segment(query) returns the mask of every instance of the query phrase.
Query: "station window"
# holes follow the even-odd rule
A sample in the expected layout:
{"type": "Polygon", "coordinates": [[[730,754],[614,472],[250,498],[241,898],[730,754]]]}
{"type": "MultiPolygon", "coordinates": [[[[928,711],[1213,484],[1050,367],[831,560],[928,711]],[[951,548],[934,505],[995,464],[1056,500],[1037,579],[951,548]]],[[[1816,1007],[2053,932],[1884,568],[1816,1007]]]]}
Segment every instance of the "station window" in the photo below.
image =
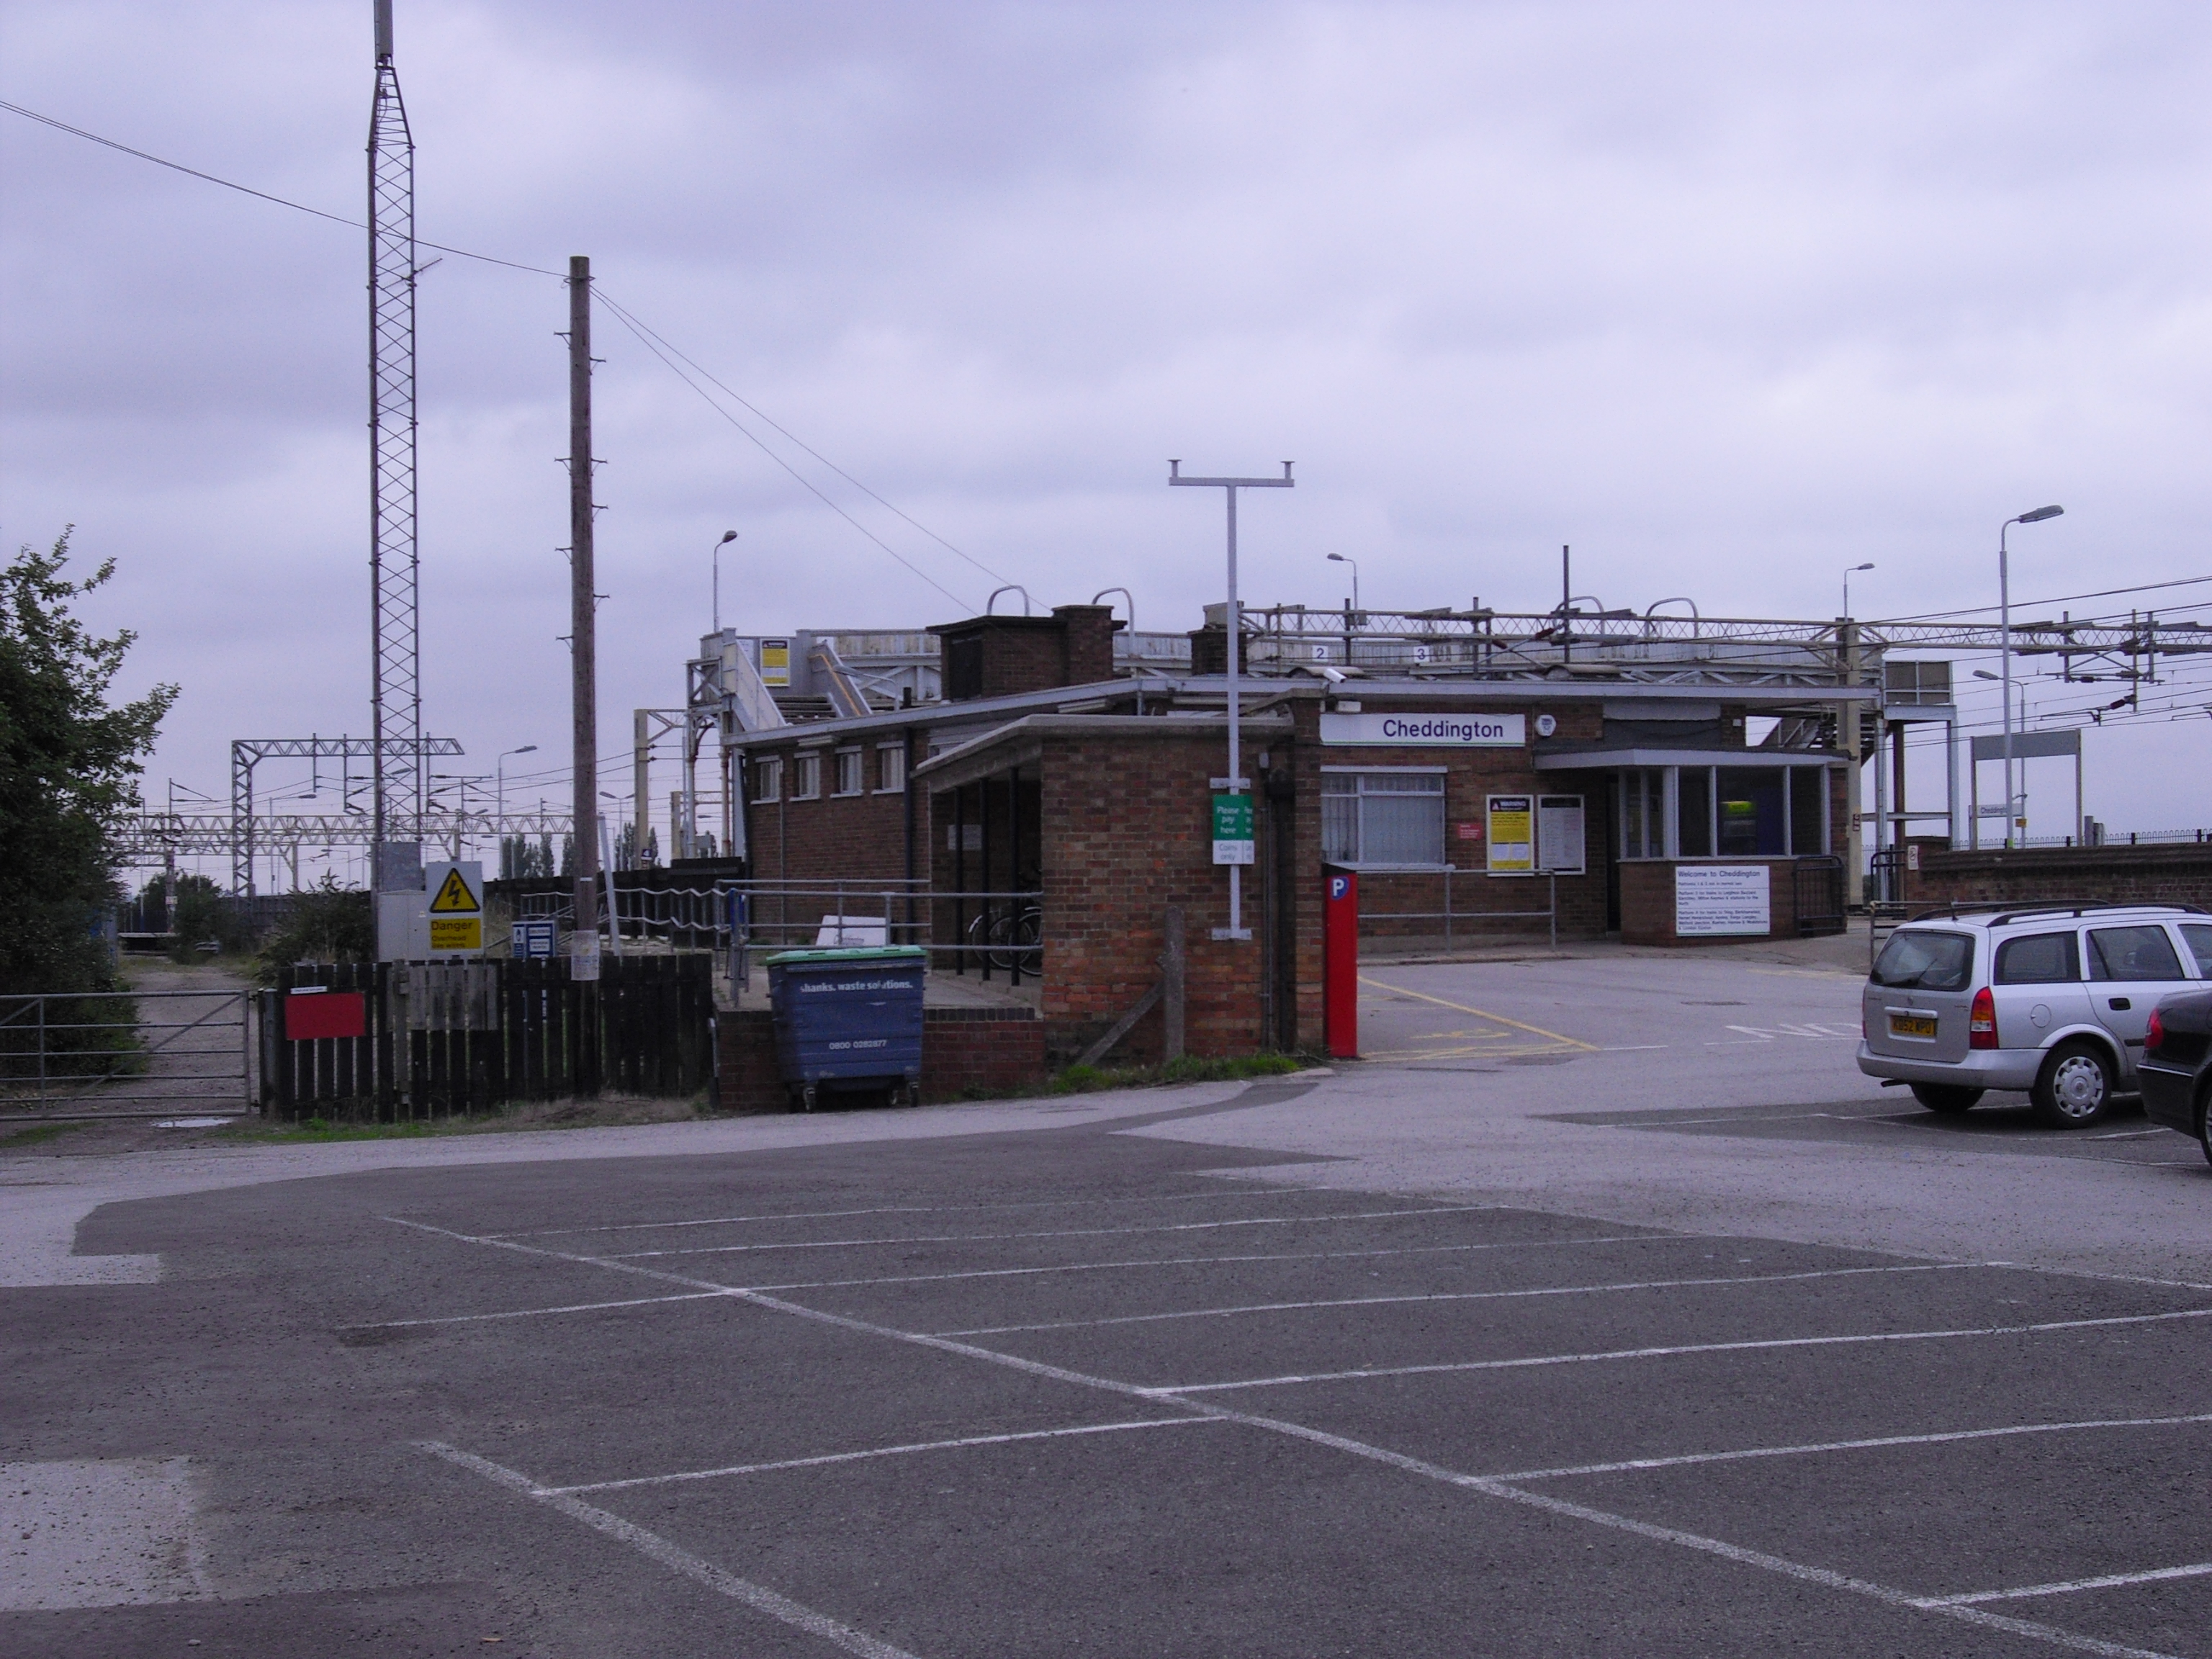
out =
{"type": "Polygon", "coordinates": [[[1373,772],[1324,772],[1322,779],[1322,856],[1330,862],[1371,867],[1441,867],[1444,862],[1444,777],[1441,772],[1376,771],[1373,772]]]}
{"type": "Polygon", "coordinates": [[[901,793],[905,788],[905,753],[903,743],[881,744],[878,748],[878,788],[881,793],[901,793]]]}
{"type": "Polygon", "coordinates": [[[822,772],[822,756],[817,752],[799,756],[794,763],[793,799],[799,800],[818,799],[821,794],[822,772]]]}
{"type": "Polygon", "coordinates": [[[863,752],[858,749],[838,750],[835,755],[835,793],[840,796],[856,795],[864,792],[863,767],[863,752]]]}
{"type": "Polygon", "coordinates": [[[1620,774],[1620,834],[1621,856],[1626,860],[1666,857],[1665,784],[1668,769],[1650,768],[1629,769],[1620,774]]]}
{"type": "Polygon", "coordinates": [[[1720,767],[1687,765],[1625,769],[1617,775],[1619,845],[1622,859],[1778,857],[1825,853],[1827,849],[1827,769],[1820,766],[1720,767]]]}
{"type": "Polygon", "coordinates": [[[754,799],[757,803],[778,801],[781,799],[784,764],[781,757],[764,757],[753,761],[754,799]]]}

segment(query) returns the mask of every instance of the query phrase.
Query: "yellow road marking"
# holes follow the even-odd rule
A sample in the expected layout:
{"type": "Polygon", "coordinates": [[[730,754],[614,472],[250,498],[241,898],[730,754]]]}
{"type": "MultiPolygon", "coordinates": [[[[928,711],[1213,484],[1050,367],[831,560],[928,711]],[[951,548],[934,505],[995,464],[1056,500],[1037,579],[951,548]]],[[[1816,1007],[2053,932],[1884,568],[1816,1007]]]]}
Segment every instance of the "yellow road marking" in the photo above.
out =
{"type": "Polygon", "coordinates": [[[1530,1046],[1513,1048],[1480,1048],[1476,1047],[1378,1051],[1364,1054],[1362,1058],[1373,1060],[1410,1059],[1436,1060],[1458,1058],[1502,1059],[1558,1054],[1561,1051],[1553,1045],[1542,1047],[1530,1046]]]}
{"type": "Polygon", "coordinates": [[[1469,1014],[1582,1050],[1597,1052],[1596,1046],[1552,1031],[1471,1006],[1361,975],[1361,983],[1464,1013],[1469,1014]]]}

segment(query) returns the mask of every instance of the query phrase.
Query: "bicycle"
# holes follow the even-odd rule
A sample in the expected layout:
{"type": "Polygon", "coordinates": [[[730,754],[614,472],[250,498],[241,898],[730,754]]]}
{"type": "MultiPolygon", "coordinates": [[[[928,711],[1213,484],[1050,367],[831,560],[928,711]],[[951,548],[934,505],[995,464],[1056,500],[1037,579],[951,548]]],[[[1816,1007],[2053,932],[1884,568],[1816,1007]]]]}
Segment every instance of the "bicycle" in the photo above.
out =
{"type": "Polygon", "coordinates": [[[988,906],[970,922],[967,930],[969,957],[980,957],[988,967],[1012,973],[1018,965],[1033,973],[1037,969],[1042,947],[1042,908],[1036,901],[1024,899],[1001,910],[988,906]]]}

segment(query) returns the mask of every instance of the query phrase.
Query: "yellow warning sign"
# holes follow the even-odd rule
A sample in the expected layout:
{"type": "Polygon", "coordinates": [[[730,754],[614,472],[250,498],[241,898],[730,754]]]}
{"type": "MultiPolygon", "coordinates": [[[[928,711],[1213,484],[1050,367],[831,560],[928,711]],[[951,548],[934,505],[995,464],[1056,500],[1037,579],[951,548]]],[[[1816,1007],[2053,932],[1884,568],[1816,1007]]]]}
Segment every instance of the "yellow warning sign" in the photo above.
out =
{"type": "Polygon", "coordinates": [[[429,943],[432,951],[479,951],[483,949],[482,921],[480,916],[472,915],[463,919],[433,919],[429,924],[429,943]]]}
{"type": "Polygon", "coordinates": [[[447,878],[428,908],[432,915],[480,915],[482,908],[479,899],[471,890],[457,867],[449,867],[447,878]]]}

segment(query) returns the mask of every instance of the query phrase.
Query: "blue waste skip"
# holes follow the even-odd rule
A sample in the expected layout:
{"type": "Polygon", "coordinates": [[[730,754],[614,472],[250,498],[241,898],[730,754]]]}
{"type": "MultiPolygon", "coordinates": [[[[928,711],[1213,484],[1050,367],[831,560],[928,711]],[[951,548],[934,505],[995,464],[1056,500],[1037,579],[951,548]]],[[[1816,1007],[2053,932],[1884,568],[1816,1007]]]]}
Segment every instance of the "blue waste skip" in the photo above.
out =
{"type": "Polygon", "coordinates": [[[811,1111],[823,1091],[902,1090],[908,1104],[917,1102],[921,1073],[926,952],[918,945],[799,949],[771,956],[767,962],[781,1076],[797,1104],[811,1111]]]}

